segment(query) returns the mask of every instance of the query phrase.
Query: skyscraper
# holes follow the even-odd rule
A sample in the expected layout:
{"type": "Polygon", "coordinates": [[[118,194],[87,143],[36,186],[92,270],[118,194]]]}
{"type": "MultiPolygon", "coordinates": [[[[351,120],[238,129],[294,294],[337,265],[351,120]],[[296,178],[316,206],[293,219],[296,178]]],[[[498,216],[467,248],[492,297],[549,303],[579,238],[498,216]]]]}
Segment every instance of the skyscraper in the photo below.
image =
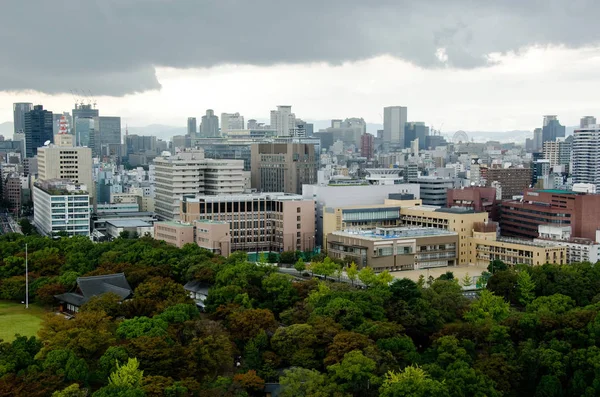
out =
{"type": "Polygon", "coordinates": [[[194,138],[197,133],[197,121],[195,117],[188,117],[187,122],[187,134],[194,138]]]}
{"type": "Polygon", "coordinates": [[[572,152],[572,161],[573,167],[572,174],[574,183],[589,183],[595,185],[597,190],[600,190],[600,125],[589,125],[585,128],[581,128],[574,131],[573,147],[572,152]]]}
{"type": "Polygon", "coordinates": [[[220,136],[219,135],[219,117],[214,115],[214,111],[211,109],[206,110],[206,115],[202,116],[200,128],[200,138],[216,137],[220,136]]]}
{"type": "Polygon", "coordinates": [[[543,142],[549,141],[553,141],[560,137],[565,137],[565,127],[561,125],[558,120],[556,115],[548,115],[544,116],[542,132],[542,148],[543,150],[543,142]]]}
{"type": "Polygon", "coordinates": [[[25,129],[25,114],[33,109],[32,103],[13,103],[13,115],[14,129],[14,133],[23,133],[25,129]]]}
{"type": "Polygon", "coordinates": [[[96,127],[93,119],[99,117],[99,109],[92,108],[91,104],[76,103],[74,109],[72,110],[73,124],[73,133],[75,137],[75,145],[80,146],[89,147],[96,155],[95,140],[95,133],[96,127]]]}
{"type": "Polygon", "coordinates": [[[24,121],[24,125],[26,144],[26,157],[34,157],[37,153],[38,148],[43,146],[46,141],[53,142],[53,126],[52,124],[53,116],[51,111],[44,110],[42,105],[36,105],[33,109],[25,114],[24,121]]]}
{"type": "Polygon", "coordinates": [[[584,116],[580,121],[580,128],[586,128],[591,125],[595,125],[596,123],[596,118],[592,116],[584,116]]]}
{"type": "Polygon", "coordinates": [[[94,118],[94,146],[93,150],[94,156],[115,156],[120,157],[121,155],[122,140],[121,133],[121,118],[119,117],[100,116],[94,118]]]}
{"type": "Polygon", "coordinates": [[[364,133],[361,137],[361,155],[362,157],[366,157],[368,159],[372,159],[374,155],[374,136],[370,134],[366,133],[364,133]]]}
{"type": "Polygon", "coordinates": [[[272,110],[270,114],[270,128],[276,130],[278,136],[293,136],[296,128],[296,119],[295,115],[291,110],[291,106],[284,105],[277,106],[277,110],[272,110]]]}
{"type": "Polygon", "coordinates": [[[405,140],[404,147],[410,147],[412,141],[419,138],[419,150],[423,150],[426,149],[426,138],[429,134],[429,127],[425,126],[425,122],[407,122],[405,129],[405,140]]]}
{"type": "Polygon", "coordinates": [[[245,129],[244,117],[240,115],[241,114],[237,113],[221,113],[221,135],[227,135],[230,130],[241,130],[245,129]]]}
{"type": "Polygon", "coordinates": [[[533,139],[533,152],[541,152],[543,148],[543,135],[542,128],[536,128],[535,130],[534,128],[533,139]]]}
{"type": "Polygon", "coordinates": [[[384,126],[383,141],[387,143],[398,143],[404,145],[405,143],[405,127],[407,120],[407,107],[398,106],[384,107],[384,126]]]}

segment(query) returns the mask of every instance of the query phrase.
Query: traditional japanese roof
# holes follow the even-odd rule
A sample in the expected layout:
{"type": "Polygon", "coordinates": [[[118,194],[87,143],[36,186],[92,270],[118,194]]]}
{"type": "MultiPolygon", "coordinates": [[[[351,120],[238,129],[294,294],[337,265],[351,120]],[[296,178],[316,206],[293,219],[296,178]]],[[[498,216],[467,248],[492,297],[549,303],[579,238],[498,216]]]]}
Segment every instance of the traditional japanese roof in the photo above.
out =
{"type": "Polygon", "coordinates": [[[211,286],[210,285],[197,280],[193,280],[188,282],[184,285],[184,290],[189,291],[196,293],[200,293],[206,295],[208,295],[208,291],[211,286]]]}
{"type": "Polygon", "coordinates": [[[114,293],[119,296],[122,300],[127,298],[132,294],[132,290],[125,277],[124,273],[104,275],[97,276],[83,277],[77,278],[78,291],[56,295],[55,298],[61,301],[72,304],[76,306],[80,306],[87,302],[90,298],[110,292],[114,293]]]}

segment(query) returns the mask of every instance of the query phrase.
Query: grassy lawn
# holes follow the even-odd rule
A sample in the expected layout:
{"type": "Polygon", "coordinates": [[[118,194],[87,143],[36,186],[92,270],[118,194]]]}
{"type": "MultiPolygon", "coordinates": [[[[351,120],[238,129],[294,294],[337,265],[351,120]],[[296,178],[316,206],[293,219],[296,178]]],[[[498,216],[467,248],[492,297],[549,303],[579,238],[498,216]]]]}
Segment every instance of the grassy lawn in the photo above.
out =
{"type": "Polygon", "coordinates": [[[0,301],[0,339],[6,341],[10,341],[14,340],[14,335],[18,333],[24,336],[35,336],[41,324],[43,315],[46,313],[42,307],[30,304],[29,309],[25,309],[25,305],[23,304],[7,301],[0,301]]]}

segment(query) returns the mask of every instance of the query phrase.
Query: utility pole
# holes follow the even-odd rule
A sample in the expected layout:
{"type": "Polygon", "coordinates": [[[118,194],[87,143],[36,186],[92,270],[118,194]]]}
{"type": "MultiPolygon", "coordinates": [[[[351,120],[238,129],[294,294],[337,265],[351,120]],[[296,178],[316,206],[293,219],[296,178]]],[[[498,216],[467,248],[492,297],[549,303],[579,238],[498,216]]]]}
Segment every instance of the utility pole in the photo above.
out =
{"type": "Polygon", "coordinates": [[[25,244],[26,262],[25,260],[26,280],[26,308],[27,310],[29,306],[29,302],[28,283],[28,249],[27,244],[25,244]]]}

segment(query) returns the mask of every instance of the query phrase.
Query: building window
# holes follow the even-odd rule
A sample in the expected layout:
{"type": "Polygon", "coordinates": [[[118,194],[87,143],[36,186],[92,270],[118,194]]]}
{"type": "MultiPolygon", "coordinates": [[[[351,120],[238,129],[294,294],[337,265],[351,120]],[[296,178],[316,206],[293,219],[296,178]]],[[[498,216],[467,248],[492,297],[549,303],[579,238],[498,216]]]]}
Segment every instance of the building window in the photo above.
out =
{"type": "Polygon", "coordinates": [[[297,229],[300,229],[301,227],[300,223],[297,224],[297,229]]]}
{"type": "Polygon", "coordinates": [[[300,213],[301,212],[301,208],[299,206],[297,209],[297,213],[300,213]]]}

